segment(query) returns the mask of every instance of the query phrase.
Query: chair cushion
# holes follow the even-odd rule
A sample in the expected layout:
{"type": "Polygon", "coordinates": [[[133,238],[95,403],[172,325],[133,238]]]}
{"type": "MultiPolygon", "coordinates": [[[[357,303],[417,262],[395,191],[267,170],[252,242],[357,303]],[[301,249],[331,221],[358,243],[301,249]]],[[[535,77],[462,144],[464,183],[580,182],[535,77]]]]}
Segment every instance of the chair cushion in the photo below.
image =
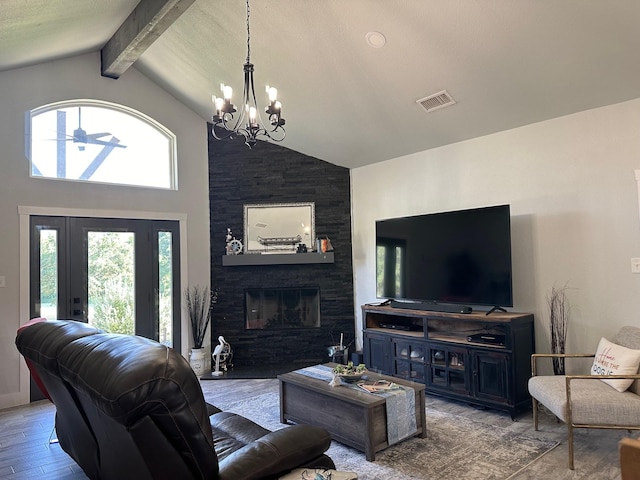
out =
{"type": "MultiPolygon", "coordinates": [[[[636,350],[640,350],[640,328],[633,326],[623,326],[613,339],[613,342],[619,345],[636,350]]],[[[632,384],[629,390],[639,395],[640,395],[640,380],[635,380],[632,384]]]]}
{"type": "MultiPolygon", "coordinates": [[[[636,374],[640,363],[640,350],[631,349],[611,342],[604,338],[600,340],[591,369],[591,375],[615,375],[636,374]]],[[[603,379],[602,381],[609,385],[620,392],[627,390],[633,382],[633,379],[603,379]]]]}
{"type": "MultiPolygon", "coordinates": [[[[572,414],[573,424],[602,425],[627,425],[636,426],[640,417],[640,396],[628,391],[619,392],[599,380],[587,379],[571,380],[572,414]]],[[[530,394],[546,407],[562,421],[566,423],[566,410],[567,400],[565,384],[565,376],[551,376],[536,376],[529,379],[528,386],[530,394]]]]}
{"type": "Polygon", "coordinates": [[[248,444],[253,442],[271,432],[266,429],[246,418],[231,412],[221,411],[210,416],[209,419],[213,434],[213,437],[216,453],[220,461],[232,453],[248,444]]]}

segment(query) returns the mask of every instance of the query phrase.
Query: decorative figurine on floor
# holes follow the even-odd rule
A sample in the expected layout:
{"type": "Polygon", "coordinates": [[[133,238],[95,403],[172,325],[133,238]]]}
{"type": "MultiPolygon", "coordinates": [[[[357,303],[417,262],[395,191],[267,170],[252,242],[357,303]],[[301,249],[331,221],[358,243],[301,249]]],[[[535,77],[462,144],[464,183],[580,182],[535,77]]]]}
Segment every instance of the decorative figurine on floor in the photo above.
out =
{"type": "Polygon", "coordinates": [[[215,348],[212,354],[213,359],[215,362],[215,369],[212,373],[212,375],[217,376],[221,375],[229,369],[227,368],[232,367],[231,359],[232,361],[232,351],[229,343],[225,340],[223,336],[219,336],[218,339],[219,344],[215,348]]]}

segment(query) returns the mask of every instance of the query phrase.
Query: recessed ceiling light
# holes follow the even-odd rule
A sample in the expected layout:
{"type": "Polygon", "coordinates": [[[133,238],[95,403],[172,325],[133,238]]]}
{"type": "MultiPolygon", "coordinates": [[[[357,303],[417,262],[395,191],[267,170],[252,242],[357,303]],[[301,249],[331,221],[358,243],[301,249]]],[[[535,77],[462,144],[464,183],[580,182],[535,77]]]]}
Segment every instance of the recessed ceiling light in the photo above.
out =
{"type": "Polygon", "coordinates": [[[380,48],[384,47],[386,43],[386,39],[384,35],[379,32],[374,31],[372,32],[368,32],[365,36],[366,41],[369,46],[373,48],[380,48]]]}

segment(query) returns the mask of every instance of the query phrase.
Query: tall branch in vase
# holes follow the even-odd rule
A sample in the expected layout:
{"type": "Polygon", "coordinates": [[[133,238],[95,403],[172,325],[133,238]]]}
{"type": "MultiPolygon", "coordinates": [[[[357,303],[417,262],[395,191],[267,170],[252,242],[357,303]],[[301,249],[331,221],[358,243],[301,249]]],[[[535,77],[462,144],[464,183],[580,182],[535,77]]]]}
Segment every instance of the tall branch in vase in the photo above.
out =
{"type": "MultiPolygon", "coordinates": [[[[547,299],[549,309],[551,353],[558,354],[563,354],[565,353],[570,307],[566,295],[568,287],[566,283],[565,285],[559,288],[553,286],[550,294],[547,299]]],[[[552,358],[554,374],[561,375],[565,374],[565,358],[552,358]]]]}
{"type": "Polygon", "coordinates": [[[209,287],[196,285],[195,286],[187,287],[184,292],[186,306],[192,329],[192,336],[194,344],[193,348],[198,349],[202,348],[206,332],[211,320],[211,311],[212,305],[216,303],[217,299],[217,290],[210,293],[209,287]]]}

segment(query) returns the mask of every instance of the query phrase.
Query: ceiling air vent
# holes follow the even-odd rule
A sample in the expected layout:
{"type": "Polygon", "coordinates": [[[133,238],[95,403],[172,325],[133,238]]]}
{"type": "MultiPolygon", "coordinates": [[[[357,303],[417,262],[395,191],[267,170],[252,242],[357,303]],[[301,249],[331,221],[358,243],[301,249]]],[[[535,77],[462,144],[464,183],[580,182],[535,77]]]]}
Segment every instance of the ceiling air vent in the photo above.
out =
{"type": "Polygon", "coordinates": [[[455,101],[446,90],[437,93],[415,101],[422,106],[427,112],[431,112],[436,110],[442,108],[452,105],[456,103],[455,101]]]}

